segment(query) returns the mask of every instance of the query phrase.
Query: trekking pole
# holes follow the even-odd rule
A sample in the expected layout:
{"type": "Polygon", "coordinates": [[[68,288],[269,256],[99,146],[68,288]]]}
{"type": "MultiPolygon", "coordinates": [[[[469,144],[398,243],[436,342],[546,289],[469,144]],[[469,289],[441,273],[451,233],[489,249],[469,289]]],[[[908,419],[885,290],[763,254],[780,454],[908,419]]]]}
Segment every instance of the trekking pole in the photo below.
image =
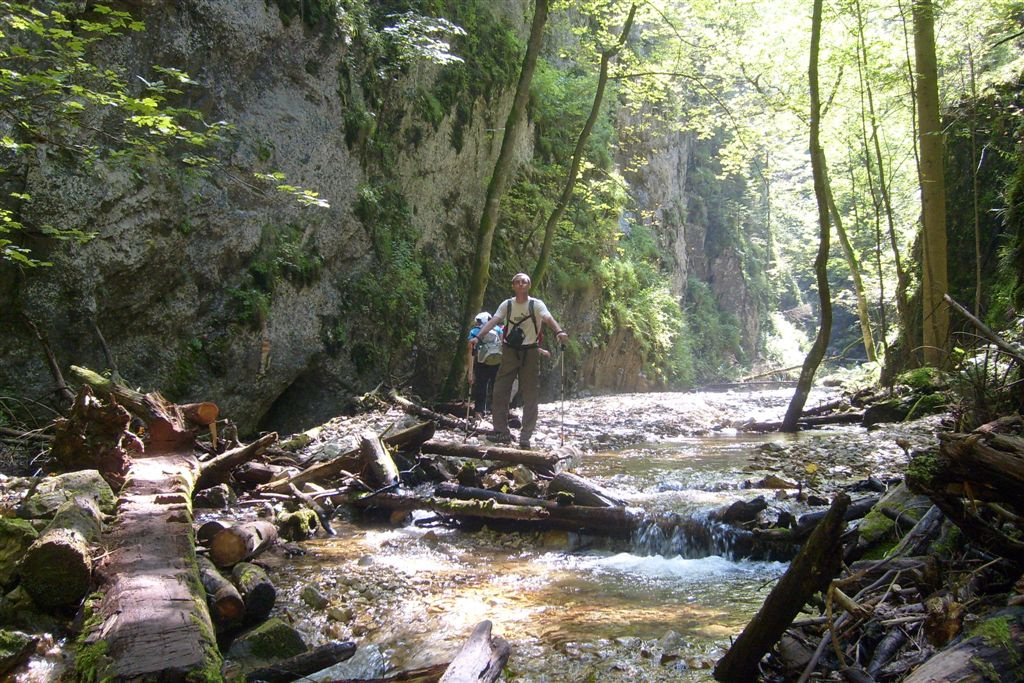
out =
{"type": "Polygon", "coordinates": [[[564,368],[565,351],[564,346],[560,349],[560,408],[560,446],[564,446],[565,442],[564,418],[565,412],[565,393],[564,389],[565,381],[564,377],[565,373],[564,368]]]}
{"type": "Polygon", "coordinates": [[[466,404],[465,430],[464,443],[467,442],[470,432],[470,417],[472,405],[472,391],[473,385],[469,382],[466,404]]]}

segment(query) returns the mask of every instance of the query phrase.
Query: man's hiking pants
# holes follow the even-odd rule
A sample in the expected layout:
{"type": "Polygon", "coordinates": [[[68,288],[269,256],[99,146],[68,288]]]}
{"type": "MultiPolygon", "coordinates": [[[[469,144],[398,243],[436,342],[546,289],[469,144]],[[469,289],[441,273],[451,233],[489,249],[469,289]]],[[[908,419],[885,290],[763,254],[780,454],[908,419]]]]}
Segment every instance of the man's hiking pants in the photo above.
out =
{"type": "Polygon", "coordinates": [[[508,433],[508,415],[513,384],[517,376],[519,380],[519,390],[524,401],[520,441],[529,441],[535,429],[538,415],[539,391],[539,352],[537,348],[515,349],[504,345],[501,364],[494,385],[492,407],[494,431],[498,433],[508,433]]]}

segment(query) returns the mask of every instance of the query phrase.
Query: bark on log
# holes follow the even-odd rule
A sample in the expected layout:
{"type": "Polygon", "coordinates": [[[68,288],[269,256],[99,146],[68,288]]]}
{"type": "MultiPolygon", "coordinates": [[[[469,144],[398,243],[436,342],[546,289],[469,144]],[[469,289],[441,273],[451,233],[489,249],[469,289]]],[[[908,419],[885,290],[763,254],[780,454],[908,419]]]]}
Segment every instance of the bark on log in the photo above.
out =
{"type": "Polygon", "coordinates": [[[266,619],[276,603],[276,589],[264,570],[258,566],[247,562],[239,562],[232,570],[231,577],[241,596],[245,606],[246,620],[252,623],[257,623],[266,619]]]}
{"type": "Polygon", "coordinates": [[[559,502],[541,499],[472,487],[463,486],[449,482],[445,482],[436,486],[434,490],[435,495],[442,498],[453,498],[463,500],[491,500],[506,505],[533,506],[549,510],[560,507],[559,502]]]}
{"type": "Polygon", "coordinates": [[[82,384],[87,384],[101,396],[113,399],[146,422],[148,429],[146,450],[148,454],[167,453],[191,447],[195,438],[191,431],[185,428],[180,411],[157,394],[144,394],[119,384],[88,369],[77,366],[71,366],[70,371],[82,384]]]}
{"type": "Polygon", "coordinates": [[[998,674],[997,680],[1024,680],[1024,659],[1020,654],[1024,646],[1024,608],[1017,607],[1003,610],[992,615],[977,627],[981,634],[960,641],[935,655],[904,679],[904,683],[936,683],[942,681],[989,681],[993,674],[998,674]]]}
{"type": "MultiPolygon", "coordinates": [[[[858,424],[862,422],[864,417],[864,412],[848,412],[831,415],[826,415],[801,417],[797,421],[797,426],[802,429],[835,424],[858,424]]],[[[747,422],[738,427],[741,431],[756,432],[769,432],[780,431],[783,422],[747,422]]]]}
{"type": "Polygon", "coordinates": [[[211,671],[218,672],[222,664],[198,573],[192,537],[191,493],[200,468],[190,449],[184,452],[134,460],[118,505],[118,519],[106,529],[101,541],[107,552],[97,567],[101,593],[85,631],[81,634],[76,651],[76,668],[80,675],[86,672],[95,680],[182,680],[207,677],[211,671]]]}
{"type": "MultiPolygon", "coordinates": [[[[880,500],[881,496],[867,496],[851,502],[845,513],[844,518],[847,521],[863,518],[880,500]]],[[[795,538],[799,539],[809,535],[829,511],[816,511],[802,515],[798,518],[794,533],[795,538]]]]}
{"type": "Polygon", "coordinates": [[[409,414],[425,418],[436,424],[449,429],[456,430],[462,430],[467,428],[467,424],[465,421],[456,419],[436,412],[428,409],[400,396],[394,392],[389,393],[389,399],[409,414]]]}
{"type": "Polygon", "coordinates": [[[525,465],[537,470],[553,473],[558,472],[578,454],[572,449],[565,449],[553,454],[542,454],[537,452],[503,447],[481,447],[470,444],[436,441],[431,440],[424,443],[421,448],[422,453],[452,457],[491,460],[525,465]]]}
{"type": "Polygon", "coordinates": [[[246,681],[254,682],[259,681],[267,683],[287,683],[327,668],[351,658],[356,650],[356,645],[351,642],[332,642],[317,647],[312,650],[275,663],[270,666],[260,668],[252,671],[246,675],[246,681]]]}
{"type": "Polygon", "coordinates": [[[493,683],[499,677],[510,654],[510,646],[505,640],[491,635],[492,625],[490,621],[484,621],[476,626],[470,637],[453,660],[441,678],[439,683],[493,683]]]}
{"type": "Polygon", "coordinates": [[[102,528],[100,512],[96,503],[90,498],[81,497],[64,503],[57,511],[53,519],[37,540],[32,543],[26,551],[19,568],[21,584],[39,607],[48,610],[78,605],[91,589],[93,560],[90,545],[99,538],[102,528]]]}
{"type": "Polygon", "coordinates": [[[245,605],[241,595],[235,585],[223,576],[208,558],[199,555],[197,558],[201,581],[206,592],[207,602],[212,620],[219,631],[227,630],[242,623],[246,615],[245,605]]]}
{"type": "Polygon", "coordinates": [[[366,432],[361,436],[360,449],[368,474],[369,483],[375,488],[387,488],[399,484],[399,471],[390,454],[374,432],[366,432]]]}
{"type": "Polygon", "coordinates": [[[548,489],[549,493],[564,492],[571,493],[573,497],[573,504],[597,507],[624,507],[625,503],[594,483],[578,475],[568,472],[559,472],[549,483],[548,489]]]}
{"type": "Polygon", "coordinates": [[[760,609],[715,667],[713,674],[716,680],[726,683],[746,683],[757,679],[760,659],[778,640],[812,594],[825,588],[838,570],[841,562],[841,536],[845,525],[844,516],[850,503],[849,497],[839,493],[827,513],[785,573],[766,599],[760,609]]]}
{"type": "Polygon", "coordinates": [[[238,448],[232,449],[201,464],[201,472],[195,490],[202,490],[222,483],[226,483],[232,470],[236,467],[261,455],[267,448],[278,440],[277,432],[271,432],[251,443],[238,448]]]}
{"type": "MultiPolygon", "coordinates": [[[[434,497],[419,497],[381,492],[353,500],[355,506],[363,509],[378,508],[393,510],[407,510],[420,509],[460,518],[498,519],[529,523],[539,527],[576,531],[619,538],[629,538],[643,520],[640,515],[625,508],[600,508],[572,505],[550,505],[548,500],[542,505],[511,505],[495,502],[495,498],[474,493],[471,498],[461,499],[434,497]]],[[[480,492],[484,490],[459,487],[460,494],[464,491],[480,492]]]]}
{"type": "MultiPolygon", "coordinates": [[[[343,472],[359,473],[362,463],[360,449],[356,448],[343,453],[328,461],[315,464],[294,476],[272,482],[260,488],[260,491],[285,494],[289,493],[289,483],[299,487],[308,482],[325,482],[336,477],[343,472]]],[[[381,439],[385,445],[405,450],[417,448],[434,435],[435,427],[433,423],[424,422],[381,439]]]]}
{"type": "Polygon", "coordinates": [[[228,567],[257,555],[271,545],[277,538],[277,528],[273,523],[263,520],[256,520],[229,527],[216,534],[212,539],[210,545],[210,558],[217,567],[228,567]]]}

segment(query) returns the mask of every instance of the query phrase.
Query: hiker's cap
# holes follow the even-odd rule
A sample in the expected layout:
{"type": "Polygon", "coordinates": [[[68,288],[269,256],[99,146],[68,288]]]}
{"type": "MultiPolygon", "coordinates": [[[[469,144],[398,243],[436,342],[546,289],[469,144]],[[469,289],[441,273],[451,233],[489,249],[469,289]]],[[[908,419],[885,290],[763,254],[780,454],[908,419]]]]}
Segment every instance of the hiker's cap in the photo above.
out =
{"type": "Polygon", "coordinates": [[[487,323],[492,316],[489,312],[484,311],[477,314],[474,320],[475,323],[482,325],[487,323]]]}

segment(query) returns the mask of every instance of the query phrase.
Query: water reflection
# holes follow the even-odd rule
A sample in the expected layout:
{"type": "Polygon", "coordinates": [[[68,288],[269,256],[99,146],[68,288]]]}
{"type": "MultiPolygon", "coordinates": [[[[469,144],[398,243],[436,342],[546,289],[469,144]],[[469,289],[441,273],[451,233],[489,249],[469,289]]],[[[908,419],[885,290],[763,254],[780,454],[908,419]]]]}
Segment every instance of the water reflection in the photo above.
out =
{"type": "MultiPolygon", "coordinates": [[[[355,523],[332,539],[310,543],[311,554],[279,569],[291,575],[294,588],[283,595],[286,607],[303,613],[297,594],[304,584],[332,587],[331,604],[353,606],[349,621],[313,617],[296,619],[311,638],[346,637],[383,647],[394,670],[426,666],[450,659],[478,621],[491,619],[495,633],[513,644],[511,681],[632,680],[711,680],[710,668],[729,640],[747,623],[784,567],[783,563],[734,561],[719,554],[633,552],[634,548],[560,532],[519,534],[469,533],[439,529],[368,529],[355,523]]],[[[586,456],[581,470],[632,504],[653,512],[692,514],[734,499],[750,452],[768,438],[740,439],[718,437],[586,456]]]]}

